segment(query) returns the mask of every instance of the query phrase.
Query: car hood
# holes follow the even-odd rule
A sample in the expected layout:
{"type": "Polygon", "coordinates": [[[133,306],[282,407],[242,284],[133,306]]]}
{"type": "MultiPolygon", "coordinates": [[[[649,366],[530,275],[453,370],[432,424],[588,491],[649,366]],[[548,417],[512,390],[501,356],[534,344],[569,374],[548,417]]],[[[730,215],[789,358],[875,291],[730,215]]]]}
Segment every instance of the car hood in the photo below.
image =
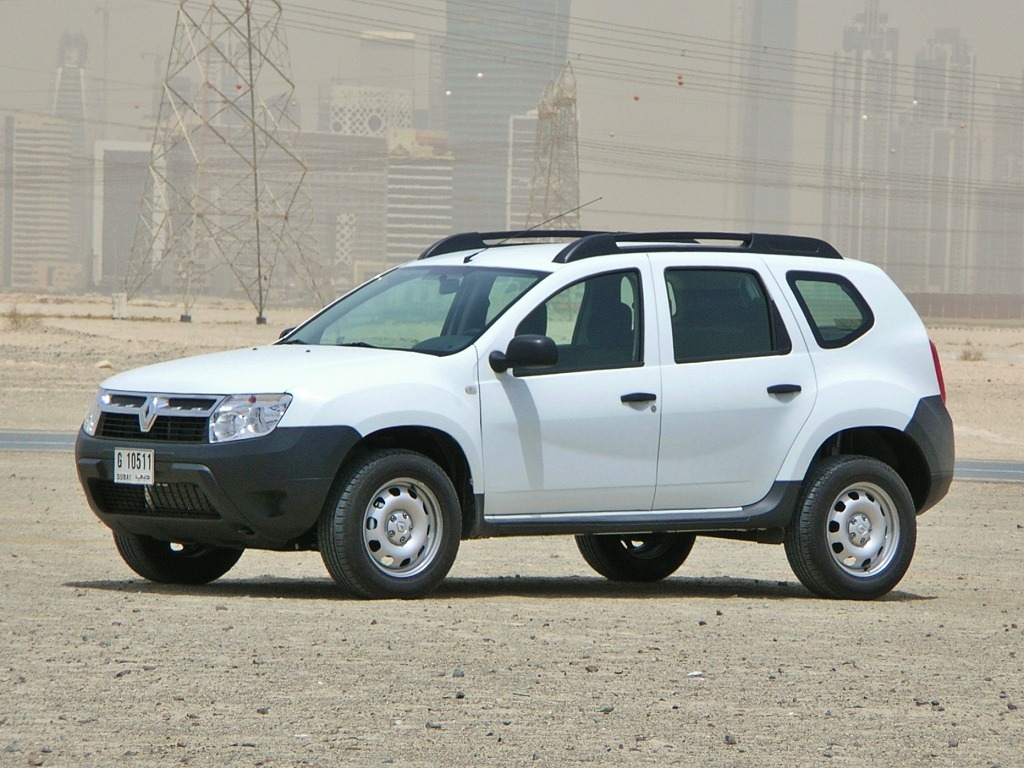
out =
{"type": "Polygon", "coordinates": [[[295,393],[325,379],[329,380],[331,392],[337,393],[355,387],[366,386],[368,380],[397,379],[413,379],[437,368],[442,358],[406,351],[328,346],[273,345],[202,355],[155,364],[114,375],[102,383],[104,389],[169,394],[219,395],[238,394],[295,393]]]}

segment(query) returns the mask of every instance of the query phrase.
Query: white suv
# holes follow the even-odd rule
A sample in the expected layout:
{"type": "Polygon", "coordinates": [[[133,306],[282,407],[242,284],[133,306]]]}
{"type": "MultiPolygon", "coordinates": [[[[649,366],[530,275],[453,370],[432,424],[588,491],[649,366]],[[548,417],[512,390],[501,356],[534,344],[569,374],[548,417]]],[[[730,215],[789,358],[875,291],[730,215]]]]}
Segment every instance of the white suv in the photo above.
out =
{"type": "Polygon", "coordinates": [[[916,517],[944,497],[952,480],[954,449],[938,358],[913,307],[884,273],[873,265],[844,259],[824,241],[801,237],[720,233],[543,232],[457,234],[347,294],[270,346],[184,359],[117,374],[105,382],[77,437],[78,474],[94,512],[111,528],[121,557],[141,576],[158,582],[205,583],[227,573],[245,549],[319,550],[334,581],[352,594],[372,598],[420,596],[438,585],[448,572],[463,538],[572,533],[586,562],[609,579],[650,582],[670,575],[684,562],[698,534],[783,544],[793,570],[806,587],[821,596],[865,599],[885,594],[901,580],[915,551],[916,517]]]}

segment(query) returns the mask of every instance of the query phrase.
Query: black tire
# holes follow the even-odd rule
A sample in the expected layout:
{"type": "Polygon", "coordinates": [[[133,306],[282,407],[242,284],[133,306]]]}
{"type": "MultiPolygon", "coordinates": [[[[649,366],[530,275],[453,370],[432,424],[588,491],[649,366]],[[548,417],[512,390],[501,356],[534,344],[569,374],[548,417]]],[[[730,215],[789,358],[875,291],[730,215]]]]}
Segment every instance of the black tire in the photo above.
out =
{"type": "Polygon", "coordinates": [[[410,598],[422,596],[440,584],[454,563],[459,547],[461,531],[461,506],[450,478],[436,463],[421,454],[406,450],[378,450],[363,455],[344,471],[336,483],[318,525],[318,546],[327,570],[338,585],[353,595],[366,598],[410,598]]]}
{"type": "Polygon", "coordinates": [[[683,533],[651,533],[631,536],[609,535],[577,535],[575,539],[577,547],[588,564],[598,573],[613,581],[638,582],[653,582],[666,578],[677,570],[687,558],[694,544],[695,535],[683,533]]]}
{"type": "Polygon", "coordinates": [[[835,456],[812,468],[805,483],[801,499],[784,539],[787,557],[798,579],[811,591],[822,597],[845,599],[872,599],[888,593],[900,582],[910,565],[916,545],[916,509],[905,483],[891,467],[877,460],[862,456],[835,456]]]}
{"type": "Polygon", "coordinates": [[[245,550],[194,544],[180,544],[162,541],[141,535],[114,533],[115,544],[121,557],[134,572],[148,580],[161,583],[191,585],[204,584],[214,581],[229,571],[240,558],[245,550]]]}

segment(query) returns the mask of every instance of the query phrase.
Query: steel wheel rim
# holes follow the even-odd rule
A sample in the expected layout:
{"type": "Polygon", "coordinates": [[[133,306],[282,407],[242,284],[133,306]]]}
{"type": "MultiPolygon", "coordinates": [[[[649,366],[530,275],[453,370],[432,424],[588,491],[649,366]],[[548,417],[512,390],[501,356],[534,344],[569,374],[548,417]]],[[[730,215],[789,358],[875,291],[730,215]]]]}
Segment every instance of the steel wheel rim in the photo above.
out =
{"type": "Polygon", "coordinates": [[[879,486],[869,483],[857,483],[846,488],[836,497],[829,509],[826,525],[826,534],[829,551],[835,563],[844,573],[857,578],[867,578],[882,572],[890,565],[896,556],[901,535],[899,519],[892,497],[879,486]]]}
{"type": "Polygon", "coordinates": [[[380,572],[390,577],[407,578],[419,574],[431,564],[440,547],[443,524],[440,505],[432,490],[410,478],[397,478],[380,486],[371,497],[363,515],[362,530],[364,549],[371,562],[380,572]]]}

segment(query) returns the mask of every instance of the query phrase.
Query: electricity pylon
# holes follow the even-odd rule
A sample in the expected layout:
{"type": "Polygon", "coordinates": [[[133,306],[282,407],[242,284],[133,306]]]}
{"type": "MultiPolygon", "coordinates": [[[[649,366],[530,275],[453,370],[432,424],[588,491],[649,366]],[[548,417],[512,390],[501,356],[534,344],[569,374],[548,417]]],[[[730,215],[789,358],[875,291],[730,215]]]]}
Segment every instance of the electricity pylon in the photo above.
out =
{"type": "Polygon", "coordinates": [[[576,83],[571,65],[567,62],[557,81],[548,85],[538,105],[538,115],[534,167],[530,193],[530,203],[526,223],[526,228],[580,229],[578,130],[576,83]]]}
{"type": "Polygon", "coordinates": [[[311,236],[312,205],[301,187],[308,168],[291,146],[298,127],[294,117],[293,86],[279,0],[180,0],[173,43],[169,56],[151,152],[149,172],[125,279],[127,299],[133,298],[151,278],[167,289],[177,280],[187,320],[196,295],[211,282],[235,279],[257,311],[257,323],[265,322],[264,312],[273,282],[283,261],[294,291],[299,286],[323,303],[319,290],[321,268],[311,236]]]}

